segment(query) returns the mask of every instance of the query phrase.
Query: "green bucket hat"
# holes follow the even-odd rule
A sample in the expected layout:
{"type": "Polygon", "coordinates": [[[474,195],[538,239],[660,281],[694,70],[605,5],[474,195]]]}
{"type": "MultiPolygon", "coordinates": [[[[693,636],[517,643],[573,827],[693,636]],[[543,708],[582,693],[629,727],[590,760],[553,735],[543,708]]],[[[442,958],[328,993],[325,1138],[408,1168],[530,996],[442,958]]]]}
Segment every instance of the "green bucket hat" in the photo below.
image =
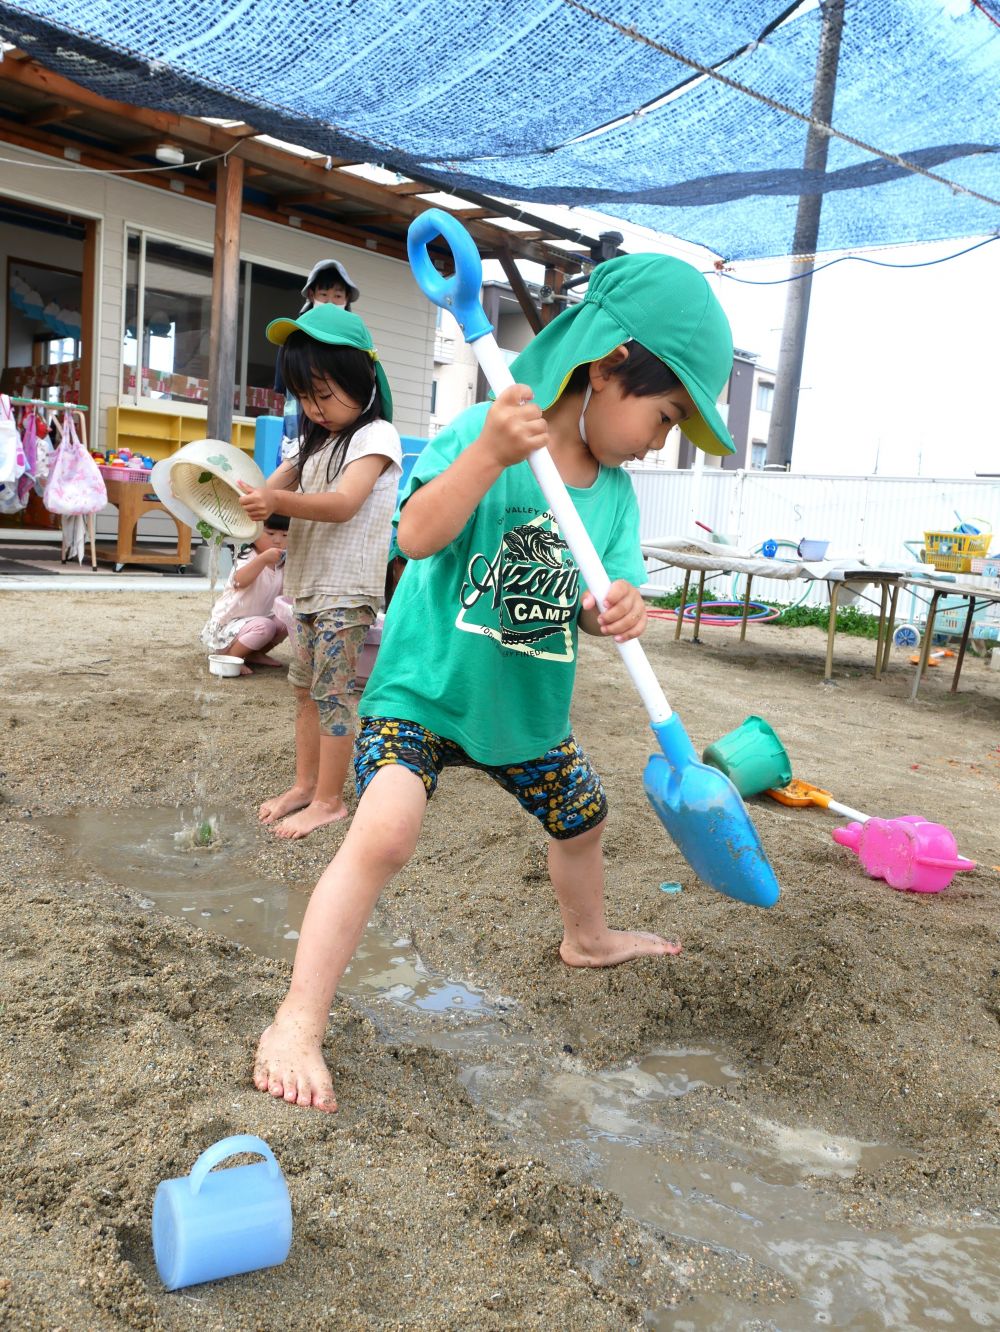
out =
{"type": "Polygon", "coordinates": [[[391,391],[368,328],[360,317],[333,304],[325,303],[316,306],[293,319],[286,317],[271,321],[265,331],[269,341],[282,347],[295,330],[303,332],[313,339],[333,345],[348,346],[367,352],[372,360],[384,418],[388,421],[392,420],[393,408],[391,391]]]}
{"type": "Polygon", "coordinates": [[[559,397],[575,367],[600,359],[634,338],[672,370],[691,397],[699,414],[683,423],[682,432],[705,453],[720,455],[735,452],[735,446],[715,403],[726,384],[733,366],[733,343],[728,321],[706,278],[688,263],[668,256],[630,253],[599,264],[593,271],[584,301],[563,311],[534,338],[509,367],[516,381],[532,386],[536,403],[544,410],[559,397]]]}

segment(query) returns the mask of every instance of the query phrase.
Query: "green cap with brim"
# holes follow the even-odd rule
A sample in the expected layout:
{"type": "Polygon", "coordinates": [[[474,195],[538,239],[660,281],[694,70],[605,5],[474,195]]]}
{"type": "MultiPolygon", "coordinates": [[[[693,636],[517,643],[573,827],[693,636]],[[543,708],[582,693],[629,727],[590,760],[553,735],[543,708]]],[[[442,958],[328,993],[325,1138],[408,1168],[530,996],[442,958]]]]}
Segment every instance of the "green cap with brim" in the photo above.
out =
{"type": "Polygon", "coordinates": [[[735,446],[716,404],[733,368],[733,343],[728,321],[706,278],[688,263],[668,256],[630,253],[599,264],[593,271],[584,300],[562,312],[536,336],[509,366],[516,381],[531,386],[536,403],[544,410],[560,396],[576,366],[599,360],[630,340],[637,341],[672,370],[694,402],[698,413],[681,424],[684,435],[706,453],[721,455],[735,452],[735,446]]]}
{"type": "Polygon", "coordinates": [[[368,353],[372,360],[384,419],[392,421],[393,409],[391,391],[368,328],[360,317],[333,304],[320,304],[293,319],[288,317],[275,319],[267,325],[266,336],[274,344],[282,346],[293,332],[300,331],[314,339],[328,344],[352,347],[368,353]]]}

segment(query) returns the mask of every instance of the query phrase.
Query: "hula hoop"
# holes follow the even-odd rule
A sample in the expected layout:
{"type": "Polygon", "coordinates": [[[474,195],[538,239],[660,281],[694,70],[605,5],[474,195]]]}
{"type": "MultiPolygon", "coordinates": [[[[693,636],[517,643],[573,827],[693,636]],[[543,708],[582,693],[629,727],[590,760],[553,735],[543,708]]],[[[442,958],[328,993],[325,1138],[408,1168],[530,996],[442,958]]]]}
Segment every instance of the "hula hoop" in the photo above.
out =
{"type": "MultiPolygon", "coordinates": [[[[701,623],[723,627],[732,627],[742,623],[742,601],[704,601],[702,605],[701,623]],[[705,611],[710,607],[733,607],[739,610],[740,614],[722,615],[705,611]]],[[[778,609],[756,601],[752,601],[747,604],[754,609],[754,614],[747,614],[747,621],[768,622],[779,618],[781,613],[778,609]]],[[[662,608],[647,608],[647,616],[652,618],[674,620],[678,618],[677,610],[662,608]]],[[[697,617],[697,602],[692,602],[683,607],[682,618],[689,623],[694,622],[697,617]]]]}

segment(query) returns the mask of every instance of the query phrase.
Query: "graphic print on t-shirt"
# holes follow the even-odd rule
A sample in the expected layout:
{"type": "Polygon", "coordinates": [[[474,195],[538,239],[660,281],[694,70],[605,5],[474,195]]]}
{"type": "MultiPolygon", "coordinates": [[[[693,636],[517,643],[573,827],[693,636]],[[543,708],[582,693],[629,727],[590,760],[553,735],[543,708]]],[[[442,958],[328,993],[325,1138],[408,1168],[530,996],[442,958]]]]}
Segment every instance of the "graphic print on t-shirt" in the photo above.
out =
{"type": "Polygon", "coordinates": [[[579,590],[579,571],[549,512],[505,532],[495,553],[476,552],[471,558],[460,596],[461,608],[455,622],[458,629],[488,636],[510,650],[554,660],[570,661],[573,655],[572,623],[577,613],[579,590]]]}

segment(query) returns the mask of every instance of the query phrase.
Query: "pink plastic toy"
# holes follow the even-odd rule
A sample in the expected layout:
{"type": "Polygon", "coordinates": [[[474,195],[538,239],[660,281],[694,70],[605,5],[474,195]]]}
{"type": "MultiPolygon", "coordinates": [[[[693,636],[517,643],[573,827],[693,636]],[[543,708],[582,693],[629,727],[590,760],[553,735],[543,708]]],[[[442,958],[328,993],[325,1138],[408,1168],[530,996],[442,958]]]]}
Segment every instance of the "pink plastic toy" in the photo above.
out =
{"type": "Polygon", "coordinates": [[[832,831],[833,839],[856,853],[870,877],[883,878],[893,889],[919,892],[940,892],[949,885],[955,873],[975,869],[976,863],[958,855],[955,838],[946,826],[926,821],[916,814],[891,819],[869,818],[865,823],[853,822],[832,831]]]}

